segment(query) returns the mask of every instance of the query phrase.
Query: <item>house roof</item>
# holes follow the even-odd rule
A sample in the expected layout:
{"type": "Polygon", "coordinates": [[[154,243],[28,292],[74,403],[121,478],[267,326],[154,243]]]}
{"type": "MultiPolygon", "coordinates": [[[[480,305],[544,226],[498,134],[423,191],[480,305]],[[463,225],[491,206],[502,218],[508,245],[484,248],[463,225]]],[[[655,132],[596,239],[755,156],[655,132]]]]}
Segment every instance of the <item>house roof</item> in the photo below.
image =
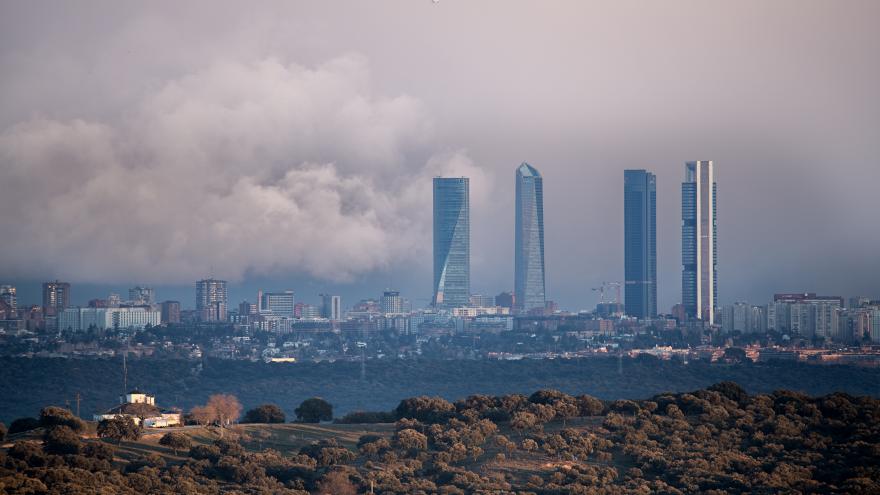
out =
{"type": "Polygon", "coordinates": [[[110,415],[121,414],[141,417],[148,417],[160,415],[160,409],[154,405],[142,403],[125,403],[127,404],[122,404],[111,409],[103,414],[110,415]]]}

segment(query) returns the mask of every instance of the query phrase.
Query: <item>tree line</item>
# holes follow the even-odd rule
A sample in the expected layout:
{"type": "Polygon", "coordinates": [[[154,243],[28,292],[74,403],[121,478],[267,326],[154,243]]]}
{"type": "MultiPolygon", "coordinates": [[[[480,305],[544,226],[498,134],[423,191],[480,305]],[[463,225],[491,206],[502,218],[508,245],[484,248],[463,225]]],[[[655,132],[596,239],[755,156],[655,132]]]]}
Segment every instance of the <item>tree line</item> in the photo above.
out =
{"type": "MultiPolygon", "coordinates": [[[[195,443],[192,437],[175,431],[164,435],[159,443],[173,452],[187,455],[183,460],[148,454],[124,463],[113,457],[114,442],[82,439],[83,423],[63,409],[45,408],[38,421],[43,441],[19,439],[0,458],[0,490],[9,493],[93,493],[97,491],[201,493],[363,493],[369,491],[386,494],[441,493],[621,494],[626,493],[879,493],[880,484],[880,399],[837,393],[815,396],[784,390],[752,395],[736,383],[724,382],[690,392],[656,394],[646,399],[603,400],[587,395],[572,395],[549,388],[529,394],[472,395],[453,402],[434,395],[402,399],[394,409],[380,414],[396,418],[391,433],[362,435],[354,449],[345,447],[332,438],[320,439],[286,455],[272,449],[248,448],[247,433],[218,424],[228,432],[211,443],[195,443]]],[[[261,419],[279,412],[267,406],[252,414],[261,419]]]]}

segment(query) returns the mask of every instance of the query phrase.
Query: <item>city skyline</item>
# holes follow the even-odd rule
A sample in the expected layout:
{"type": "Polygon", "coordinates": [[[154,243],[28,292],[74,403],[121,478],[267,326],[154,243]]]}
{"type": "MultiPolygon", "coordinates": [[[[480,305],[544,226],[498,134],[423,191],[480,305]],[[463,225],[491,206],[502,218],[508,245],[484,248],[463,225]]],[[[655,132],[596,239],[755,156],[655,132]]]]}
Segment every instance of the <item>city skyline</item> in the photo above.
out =
{"type": "Polygon", "coordinates": [[[657,257],[658,309],[666,310],[681,299],[679,186],[681,163],[693,157],[710,157],[723,167],[723,226],[717,234],[721,251],[719,303],[766,300],[774,291],[807,288],[823,293],[877,293],[880,268],[873,260],[879,243],[873,188],[880,179],[878,139],[880,67],[870,48],[880,43],[873,21],[880,13],[880,4],[855,0],[844,4],[743,2],[712,6],[684,1],[638,7],[563,2],[550,8],[489,2],[494,8],[457,2],[347,5],[352,18],[341,20],[330,5],[257,6],[246,20],[219,5],[182,7],[171,14],[155,3],[125,7],[100,1],[84,6],[11,5],[3,12],[0,51],[4,97],[0,111],[0,208],[11,213],[0,220],[5,242],[0,277],[19,289],[19,300],[39,301],[39,284],[56,278],[73,282],[86,300],[144,283],[189,305],[191,282],[212,273],[251,298],[258,287],[294,287],[308,299],[327,290],[354,301],[391,285],[424,305],[432,294],[430,177],[471,176],[471,292],[488,294],[511,290],[515,196],[510,191],[510,166],[528,160],[546,176],[544,207],[555,216],[545,227],[546,296],[568,308],[592,307],[600,281],[622,281],[624,226],[619,213],[620,170],[648,168],[658,177],[657,257]],[[60,12],[82,20],[75,24],[55,24],[60,12]],[[529,39],[508,37],[511,28],[534,34],[529,39]],[[506,29],[497,27],[497,11],[505,12],[506,29]],[[621,24],[634,34],[621,39],[621,24]]]}
{"type": "MultiPolygon", "coordinates": [[[[718,303],[716,203],[717,185],[714,179],[714,163],[710,161],[685,162],[685,181],[681,183],[681,260],[681,302],[687,315],[713,324],[717,323],[722,306],[718,303]]],[[[657,311],[656,262],[656,176],[643,169],[624,169],[623,211],[624,223],[624,301],[627,316],[649,318],[668,311],[657,311]]],[[[477,292],[470,291],[470,198],[468,177],[434,177],[435,291],[432,305],[441,308],[465,307],[477,292]],[[450,283],[454,298],[452,303],[442,300],[450,283]],[[446,280],[446,272],[454,274],[450,282],[446,280]],[[437,293],[441,294],[441,302],[437,302],[437,293]]],[[[535,272],[536,290],[542,301],[548,301],[544,295],[543,216],[543,176],[532,166],[524,161],[516,170],[515,194],[517,207],[515,213],[514,294],[525,292],[525,285],[520,286],[521,273],[531,268],[535,272]]],[[[207,321],[223,320],[229,309],[226,282],[210,277],[196,282],[195,309],[207,321]]],[[[292,290],[265,292],[260,288],[257,292],[255,307],[293,317],[294,295],[292,290]],[[281,301],[286,310],[280,312],[271,310],[273,300],[281,301]]],[[[70,283],[56,281],[42,283],[43,306],[52,308],[56,297],[64,297],[59,306],[78,306],[67,302],[70,296],[70,283]]],[[[127,289],[130,304],[156,304],[155,288],[138,286],[127,289]]],[[[328,304],[324,294],[316,294],[321,298],[318,304],[310,304],[322,315],[332,306],[331,314],[341,315],[339,296],[328,304]]],[[[515,309],[526,312],[544,305],[526,307],[533,303],[514,302],[515,309]]],[[[11,288],[13,301],[15,297],[15,285],[2,285],[0,289],[11,288]]],[[[118,295],[111,292],[109,296],[121,300],[118,295]]],[[[730,301],[738,305],[742,298],[730,301]]]]}

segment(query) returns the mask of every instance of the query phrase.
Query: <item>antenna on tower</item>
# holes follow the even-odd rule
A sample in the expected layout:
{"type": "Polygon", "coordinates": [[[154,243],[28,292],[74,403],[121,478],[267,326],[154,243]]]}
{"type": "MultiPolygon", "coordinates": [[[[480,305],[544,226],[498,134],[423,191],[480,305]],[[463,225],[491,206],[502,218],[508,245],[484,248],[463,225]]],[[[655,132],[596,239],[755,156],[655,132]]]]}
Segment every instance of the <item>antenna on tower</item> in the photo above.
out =
{"type": "Polygon", "coordinates": [[[123,352],[123,396],[126,394],[127,390],[127,364],[126,360],[127,352],[123,352]]]}

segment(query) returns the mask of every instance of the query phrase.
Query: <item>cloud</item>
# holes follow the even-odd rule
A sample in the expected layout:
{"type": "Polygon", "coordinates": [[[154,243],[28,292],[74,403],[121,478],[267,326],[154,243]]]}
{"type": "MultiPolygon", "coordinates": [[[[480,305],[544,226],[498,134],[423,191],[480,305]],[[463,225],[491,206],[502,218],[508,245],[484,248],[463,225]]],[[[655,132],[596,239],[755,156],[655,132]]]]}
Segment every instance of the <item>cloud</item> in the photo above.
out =
{"type": "Polygon", "coordinates": [[[166,82],[132,108],[118,123],[72,120],[35,119],[9,127],[0,136],[0,210],[4,211],[0,226],[7,234],[0,269],[12,277],[55,276],[88,282],[188,283],[210,273],[236,281],[252,273],[302,272],[326,280],[343,281],[427,251],[430,241],[430,176],[440,174],[481,174],[462,150],[430,157],[432,124],[421,103],[411,96],[384,97],[371,94],[369,63],[359,55],[345,55],[311,69],[269,58],[250,63],[221,60],[199,71],[166,82]],[[416,156],[430,156],[425,164],[411,164],[416,156]]]}

